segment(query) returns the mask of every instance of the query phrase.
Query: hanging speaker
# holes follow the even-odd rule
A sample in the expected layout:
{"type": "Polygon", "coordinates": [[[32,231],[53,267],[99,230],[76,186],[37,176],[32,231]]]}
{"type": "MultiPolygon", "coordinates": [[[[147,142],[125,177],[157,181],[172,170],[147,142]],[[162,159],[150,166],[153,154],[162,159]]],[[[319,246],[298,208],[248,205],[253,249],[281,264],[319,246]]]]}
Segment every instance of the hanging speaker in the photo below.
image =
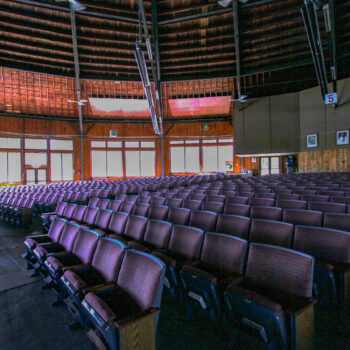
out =
{"type": "Polygon", "coordinates": [[[110,137],[117,137],[117,130],[110,130],[110,137]]]}

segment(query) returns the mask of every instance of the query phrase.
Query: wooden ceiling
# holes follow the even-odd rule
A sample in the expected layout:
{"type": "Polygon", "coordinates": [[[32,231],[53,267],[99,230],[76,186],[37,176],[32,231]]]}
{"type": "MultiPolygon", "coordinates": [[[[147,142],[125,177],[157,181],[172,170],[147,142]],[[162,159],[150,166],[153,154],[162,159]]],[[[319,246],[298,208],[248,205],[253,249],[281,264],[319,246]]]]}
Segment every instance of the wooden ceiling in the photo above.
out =
{"type": "MultiPolygon", "coordinates": [[[[300,11],[304,0],[250,0],[246,4],[238,3],[242,84],[242,93],[254,97],[296,91],[318,85],[309,46],[300,11]]],[[[204,79],[230,78],[236,76],[236,59],[232,9],[219,6],[216,0],[143,0],[151,34],[152,3],[156,5],[159,38],[161,79],[164,89],[168,92],[171,82],[204,79]]],[[[74,77],[74,62],[68,1],[59,3],[54,0],[0,0],[0,67],[13,68],[28,71],[62,76],[70,78],[74,77]]],[[[81,78],[86,80],[139,81],[139,75],[134,56],[135,42],[139,33],[137,0],[80,0],[88,9],[76,14],[78,47],[81,78]]],[[[335,2],[337,64],[339,79],[350,76],[350,0],[343,0],[335,2]]],[[[322,10],[319,19],[326,63],[326,71],[330,73],[327,35],[325,31],[322,10]]],[[[233,81],[229,84],[234,89],[237,85],[233,81]]]]}

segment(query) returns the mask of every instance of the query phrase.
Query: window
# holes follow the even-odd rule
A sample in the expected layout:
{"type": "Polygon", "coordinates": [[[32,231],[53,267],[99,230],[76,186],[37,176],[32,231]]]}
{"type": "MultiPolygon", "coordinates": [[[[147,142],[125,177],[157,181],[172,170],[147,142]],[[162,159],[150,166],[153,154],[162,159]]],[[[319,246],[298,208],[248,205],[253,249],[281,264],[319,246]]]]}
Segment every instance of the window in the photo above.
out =
{"type": "Polygon", "coordinates": [[[122,155],[122,151],[113,151],[101,150],[97,151],[93,150],[91,153],[91,158],[92,176],[93,178],[98,177],[122,177],[123,175],[122,155]]]}
{"type": "Polygon", "coordinates": [[[73,141],[71,140],[50,140],[50,150],[63,150],[72,151],[73,149],[73,141]]]}
{"type": "Polygon", "coordinates": [[[199,172],[200,170],[199,147],[171,147],[171,172],[175,173],[184,172],[199,172]]]}
{"type": "Polygon", "coordinates": [[[0,148],[11,149],[20,149],[21,147],[20,139],[18,138],[0,138],[0,148]]]}
{"type": "Polygon", "coordinates": [[[267,157],[262,157],[261,160],[261,175],[269,175],[269,158],[267,157]]]}
{"type": "Polygon", "coordinates": [[[38,167],[43,166],[47,165],[47,154],[45,153],[25,153],[25,165],[28,165],[33,167],[34,168],[40,168],[38,167]]]}
{"type": "Polygon", "coordinates": [[[108,141],[107,144],[107,148],[122,148],[122,142],[120,141],[108,141]]]}
{"type": "Polygon", "coordinates": [[[125,154],[126,171],[125,173],[127,177],[141,176],[144,177],[155,176],[155,151],[126,151],[125,154]]]}
{"type": "Polygon", "coordinates": [[[51,153],[51,181],[72,181],[73,179],[73,155],[70,153],[51,153]]]}
{"type": "Polygon", "coordinates": [[[44,149],[42,150],[47,149],[47,140],[45,139],[25,139],[25,149],[33,149],[37,150],[44,149]]]}
{"type": "Polygon", "coordinates": [[[155,142],[141,142],[141,148],[155,148],[155,142]]]}
{"type": "Polygon", "coordinates": [[[218,171],[223,172],[224,172],[227,170],[225,165],[226,161],[233,161],[233,146],[231,145],[227,145],[229,146],[218,146],[218,171]]]}
{"type": "Polygon", "coordinates": [[[203,146],[203,172],[226,172],[225,163],[227,161],[233,161],[233,145],[222,146],[224,145],[215,145],[211,146],[203,146]]]}
{"type": "Polygon", "coordinates": [[[0,183],[16,183],[21,182],[21,154],[18,152],[0,152],[0,183]]]}
{"type": "Polygon", "coordinates": [[[125,142],[125,147],[128,148],[139,148],[139,142],[125,142]]]}
{"type": "Polygon", "coordinates": [[[271,163],[271,172],[269,173],[274,174],[278,174],[280,173],[279,164],[279,157],[271,157],[270,161],[271,163]]]}
{"type": "Polygon", "coordinates": [[[91,141],[91,147],[94,148],[106,148],[106,142],[104,141],[91,141]]]}

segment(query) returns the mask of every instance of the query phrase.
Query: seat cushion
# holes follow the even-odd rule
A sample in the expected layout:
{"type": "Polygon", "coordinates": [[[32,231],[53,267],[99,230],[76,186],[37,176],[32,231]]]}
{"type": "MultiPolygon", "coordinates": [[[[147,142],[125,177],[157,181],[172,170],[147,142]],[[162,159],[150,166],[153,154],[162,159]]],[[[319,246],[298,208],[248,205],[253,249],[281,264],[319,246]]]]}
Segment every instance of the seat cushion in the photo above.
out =
{"type": "Polygon", "coordinates": [[[182,272],[187,273],[191,275],[195,276],[203,280],[205,280],[209,282],[214,285],[217,285],[218,281],[218,278],[214,275],[204,270],[197,267],[192,266],[188,265],[184,265],[182,269],[182,272]]]}
{"type": "Polygon", "coordinates": [[[110,324],[113,322],[116,322],[132,315],[141,311],[139,307],[135,301],[125,292],[118,288],[110,292],[105,293],[101,293],[97,296],[98,295],[92,293],[88,293],[85,297],[85,299],[88,303],[101,317],[104,321],[110,324]]]}
{"type": "Polygon", "coordinates": [[[165,254],[157,252],[154,252],[151,254],[157,257],[162,260],[165,264],[170,266],[177,267],[178,265],[178,264],[177,260],[165,254]]]}
{"type": "Polygon", "coordinates": [[[34,250],[34,252],[36,255],[42,257],[40,258],[46,257],[46,256],[48,253],[48,251],[42,246],[37,246],[34,250]]]}
{"type": "Polygon", "coordinates": [[[130,248],[145,252],[149,252],[149,249],[144,245],[134,241],[130,241],[130,243],[129,241],[127,245],[128,247],[129,248],[130,248]]]}
{"type": "Polygon", "coordinates": [[[76,290],[80,290],[87,287],[92,286],[100,285],[105,283],[106,282],[102,276],[96,271],[96,270],[92,269],[91,270],[73,271],[69,270],[65,271],[64,275],[67,280],[71,283],[76,290]]]}
{"type": "Polygon", "coordinates": [[[50,256],[47,258],[47,262],[50,263],[53,269],[54,270],[60,273],[61,273],[63,268],[69,266],[73,266],[81,264],[80,260],[73,255],[63,255],[61,256],[56,257],[54,256],[50,256]]]}

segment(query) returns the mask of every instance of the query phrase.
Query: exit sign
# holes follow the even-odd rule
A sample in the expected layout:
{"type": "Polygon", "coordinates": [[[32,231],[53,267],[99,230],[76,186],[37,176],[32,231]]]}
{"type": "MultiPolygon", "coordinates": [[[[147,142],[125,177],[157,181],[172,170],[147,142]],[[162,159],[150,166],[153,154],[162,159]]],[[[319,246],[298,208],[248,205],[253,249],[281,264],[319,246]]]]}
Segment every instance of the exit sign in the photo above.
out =
{"type": "Polygon", "coordinates": [[[331,94],[326,94],[325,97],[325,104],[336,104],[337,102],[337,93],[329,93],[331,94]]]}

